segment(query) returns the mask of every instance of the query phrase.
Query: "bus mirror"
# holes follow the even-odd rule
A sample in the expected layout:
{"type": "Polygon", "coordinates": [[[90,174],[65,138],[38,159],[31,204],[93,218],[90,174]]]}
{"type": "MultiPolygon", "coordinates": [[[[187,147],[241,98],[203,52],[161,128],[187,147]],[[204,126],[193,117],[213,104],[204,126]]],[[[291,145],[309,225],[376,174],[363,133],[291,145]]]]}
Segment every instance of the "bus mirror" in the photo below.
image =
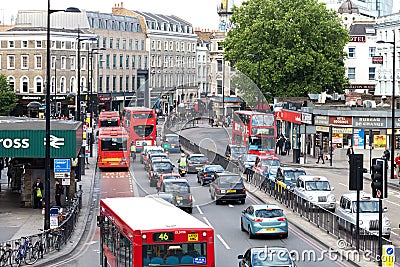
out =
{"type": "Polygon", "coordinates": [[[97,222],[97,226],[100,227],[101,225],[101,217],[98,215],[96,218],[97,222]]]}

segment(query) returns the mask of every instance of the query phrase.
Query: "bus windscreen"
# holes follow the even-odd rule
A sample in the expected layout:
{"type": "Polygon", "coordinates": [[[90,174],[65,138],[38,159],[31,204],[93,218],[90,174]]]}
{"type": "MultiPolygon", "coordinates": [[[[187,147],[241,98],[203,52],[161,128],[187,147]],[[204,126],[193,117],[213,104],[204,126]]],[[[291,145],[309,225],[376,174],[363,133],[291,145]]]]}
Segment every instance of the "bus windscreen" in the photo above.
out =
{"type": "Polygon", "coordinates": [[[123,151],[127,149],[127,142],[126,138],[105,138],[101,139],[101,147],[102,151],[123,151]]]}
{"type": "Polygon", "coordinates": [[[141,137],[147,137],[152,134],[154,127],[153,125],[138,125],[133,127],[136,135],[140,136],[141,137]]]}

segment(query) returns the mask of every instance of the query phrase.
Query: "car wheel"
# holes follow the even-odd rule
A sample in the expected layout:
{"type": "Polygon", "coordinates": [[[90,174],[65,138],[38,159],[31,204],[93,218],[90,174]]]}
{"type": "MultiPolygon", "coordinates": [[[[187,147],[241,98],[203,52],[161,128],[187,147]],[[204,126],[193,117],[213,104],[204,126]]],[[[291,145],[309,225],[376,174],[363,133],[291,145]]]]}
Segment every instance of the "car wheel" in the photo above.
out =
{"type": "Polygon", "coordinates": [[[240,227],[241,225],[241,231],[245,232],[246,231],[243,225],[243,220],[241,217],[240,225],[241,223],[240,227]]]}
{"type": "Polygon", "coordinates": [[[251,230],[251,228],[249,225],[248,229],[248,233],[249,239],[253,239],[254,237],[254,235],[251,230]]]}
{"type": "Polygon", "coordinates": [[[288,238],[288,233],[286,233],[282,235],[282,238],[288,238]]]}
{"type": "Polygon", "coordinates": [[[191,208],[193,207],[191,207],[187,209],[187,212],[190,214],[192,214],[193,209],[191,208]]]}

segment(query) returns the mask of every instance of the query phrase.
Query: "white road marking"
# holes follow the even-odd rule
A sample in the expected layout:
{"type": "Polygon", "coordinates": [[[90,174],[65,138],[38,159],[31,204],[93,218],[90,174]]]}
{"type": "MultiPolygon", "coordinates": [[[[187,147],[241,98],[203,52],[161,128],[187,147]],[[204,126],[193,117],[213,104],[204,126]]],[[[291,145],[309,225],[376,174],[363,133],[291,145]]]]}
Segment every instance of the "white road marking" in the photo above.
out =
{"type": "Polygon", "coordinates": [[[400,235],[396,233],[392,231],[391,230],[391,234],[393,234],[397,236],[398,236],[400,235]]]}
{"type": "Polygon", "coordinates": [[[193,195],[192,196],[192,202],[195,202],[195,199],[193,195]]]}
{"type": "Polygon", "coordinates": [[[229,246],[222,237],[218,234],[217,233],[217,237],[225,247],[227,250],[230,250],[230,247],[229,246]]]}
{"type": "Polygon", "coordinates": [[[400,204],[387,200],[384,200],[387,202],[397,206],[400,207],[400,204]]]}
{"type": "Polygon", "coordinates": [[[227,205],[231,208],[234,208],[234,205],[231,204],[227,205]]]}
{"type": "Polygon", "coordinates": [[[203,217],[203,219],[206,223],[208,225],[212,228],[214,229],[214,228],[211,224],[206,217],[203,217]]]}
{"type": "Polygon", "coordinates": [[[341,183],[337,183],[340,185],[347,187],[348,185],[341,183]]]}
{"type": "Polygon", "coordinates": [[[198,206],[200,205],[196,205],[197,211],[198,209],[199,214],[203,215],[203,213],[200,207],[198,206]]]}

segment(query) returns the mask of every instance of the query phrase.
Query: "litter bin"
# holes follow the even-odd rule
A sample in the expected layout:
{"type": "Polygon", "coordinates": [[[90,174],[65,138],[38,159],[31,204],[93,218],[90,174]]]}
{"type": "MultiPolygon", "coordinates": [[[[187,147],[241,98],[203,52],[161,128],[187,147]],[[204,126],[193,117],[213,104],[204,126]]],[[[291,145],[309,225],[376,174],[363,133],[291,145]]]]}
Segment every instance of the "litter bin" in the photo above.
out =
{"type": "Polygon", "coordinates": [[[293,151],[293,162],[296,163],[300,163],[300,149],[298,148],[294,148],[293,151]]]}

